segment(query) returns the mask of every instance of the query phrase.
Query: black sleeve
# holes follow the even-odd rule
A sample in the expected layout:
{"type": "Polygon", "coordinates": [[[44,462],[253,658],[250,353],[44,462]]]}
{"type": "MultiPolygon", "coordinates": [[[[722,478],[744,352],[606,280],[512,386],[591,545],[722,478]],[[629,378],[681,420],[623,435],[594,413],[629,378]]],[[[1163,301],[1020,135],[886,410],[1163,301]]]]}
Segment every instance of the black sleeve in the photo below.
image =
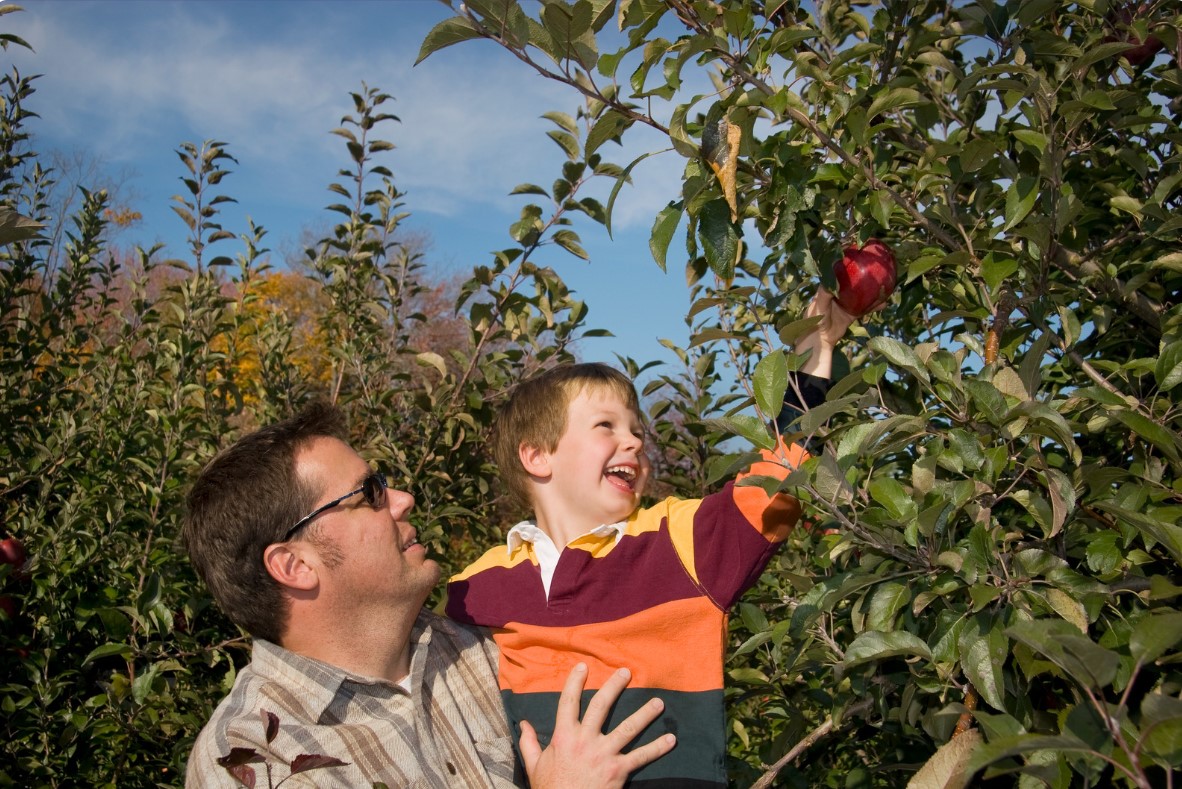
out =
{"type": "Polygon", "coordinates": [[[781,432],[786,431],[789,423],[805,411],[823,403],[832,384],[831,379],[818,377],[799,372],[789,375],[789,385],[785,396],[784,407],[776,420],[776,427],[781,432]],[[795,386],[792,384],[795,377],[795,386]],[[796,390],[799,389],[799,398],[796,390]]]}

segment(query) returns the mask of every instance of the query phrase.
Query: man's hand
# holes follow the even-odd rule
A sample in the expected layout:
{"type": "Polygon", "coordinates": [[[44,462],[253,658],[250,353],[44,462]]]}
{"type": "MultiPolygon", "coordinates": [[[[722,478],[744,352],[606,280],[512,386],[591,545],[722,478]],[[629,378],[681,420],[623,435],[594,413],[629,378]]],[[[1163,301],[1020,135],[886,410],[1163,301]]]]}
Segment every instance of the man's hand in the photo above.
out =
{"type": "Polygon", "coordinates": [[[664,709],[662,700],[655,697],[605,735],[602,730],[611,707],[631,678],[628,669],[619,669],[593,696],[583,720],[579,720],[580,697],[588,674],[585,664],[580,663],[571,671],[559,700],[553,738],[545,751],[541,749],[534,729],[527,721],[521,723],[520,751],[532,789],[590,789],[602,787],[622,787],[629,774],[669,752],[675,746],[675,735],[666,734],[627,753],[620,753],[645,727],[659,716],[664,709]]]}

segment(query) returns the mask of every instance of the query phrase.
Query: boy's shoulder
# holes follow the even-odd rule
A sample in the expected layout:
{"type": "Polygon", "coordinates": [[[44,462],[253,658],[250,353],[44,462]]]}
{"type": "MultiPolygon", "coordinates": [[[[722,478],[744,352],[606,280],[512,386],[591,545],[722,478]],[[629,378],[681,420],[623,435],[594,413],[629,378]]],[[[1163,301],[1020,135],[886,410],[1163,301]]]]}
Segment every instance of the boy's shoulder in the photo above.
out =
{"type": "Polygon", "coordinates": [[[512,550],[507,542],[502,542],[487,549],[482,555],[451,577],[447,582],[450,584],[465,580],[484,571],[495,568],[509,568],[530,560],[527,550],[512,550]]]}

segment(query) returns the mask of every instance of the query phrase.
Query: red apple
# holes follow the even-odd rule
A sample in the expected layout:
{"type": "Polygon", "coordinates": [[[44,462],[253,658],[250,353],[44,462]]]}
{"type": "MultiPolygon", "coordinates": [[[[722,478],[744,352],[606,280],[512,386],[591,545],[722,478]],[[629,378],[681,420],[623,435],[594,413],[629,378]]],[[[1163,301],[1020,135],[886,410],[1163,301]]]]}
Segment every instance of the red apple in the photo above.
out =
{"type": "Polygon", "coordinates": [[[19,579],[24,577],[23,570],[27,560],[27,553],[22,543],[16,537],[8,537],[0,542],[0,564],[14,565],[13,576],[19,579]]]}
{"type": "Polygon", "coordinates": [[[1136,38],[1130,38],[1128,43],[1137,45],[1130,49],[1122,53],[1132,66],[1139,66],[1150,60],[1164,47],[1164,43],[1157,37],[1150,34],[1144,41],[1136,38]]]}
{"type": "Polygon", "coordinates": [[[1164,48],[1164,43],[1156,35],[1149,35],[1143,40],[1137,37],[1130,31],[1120,31],[1119,28],[1126,28],[1138,17],[1143,15],[1149,10],[1147,3],[1134,4],[1129,3],[1110,11],[1107,18],[1109,24],[1117,31],[1106,35],[1102,40],[1106,42],[1123,41],[1134,46],[1121,53],[1132,66],[1140,66],[1149,61],[1164,48]]]}
{"type": "Polygon", "coordinates": [[[834,265],[833,271],[838,287],[836,298],[838,304],[847,312],[856,317],[861,317],[887,302],[897,283],[897,264],[894,254],[885,243],[872,238],[861,247],[851,246],[846,248],[842,259],[834,265]]]}

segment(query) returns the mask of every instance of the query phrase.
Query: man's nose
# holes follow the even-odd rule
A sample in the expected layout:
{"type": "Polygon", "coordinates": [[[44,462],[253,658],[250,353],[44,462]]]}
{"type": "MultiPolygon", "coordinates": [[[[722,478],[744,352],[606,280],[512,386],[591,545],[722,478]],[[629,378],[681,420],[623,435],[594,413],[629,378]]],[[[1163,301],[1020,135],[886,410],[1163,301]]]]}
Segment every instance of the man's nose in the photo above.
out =
{"type": "Polygon", "coordinates": [[[393,489],[387,490],[387,505],[390,512],[396,520],[402,519],[408,513],[413,509],[415,502],[413,495],[404,491],[393,489]]]}

